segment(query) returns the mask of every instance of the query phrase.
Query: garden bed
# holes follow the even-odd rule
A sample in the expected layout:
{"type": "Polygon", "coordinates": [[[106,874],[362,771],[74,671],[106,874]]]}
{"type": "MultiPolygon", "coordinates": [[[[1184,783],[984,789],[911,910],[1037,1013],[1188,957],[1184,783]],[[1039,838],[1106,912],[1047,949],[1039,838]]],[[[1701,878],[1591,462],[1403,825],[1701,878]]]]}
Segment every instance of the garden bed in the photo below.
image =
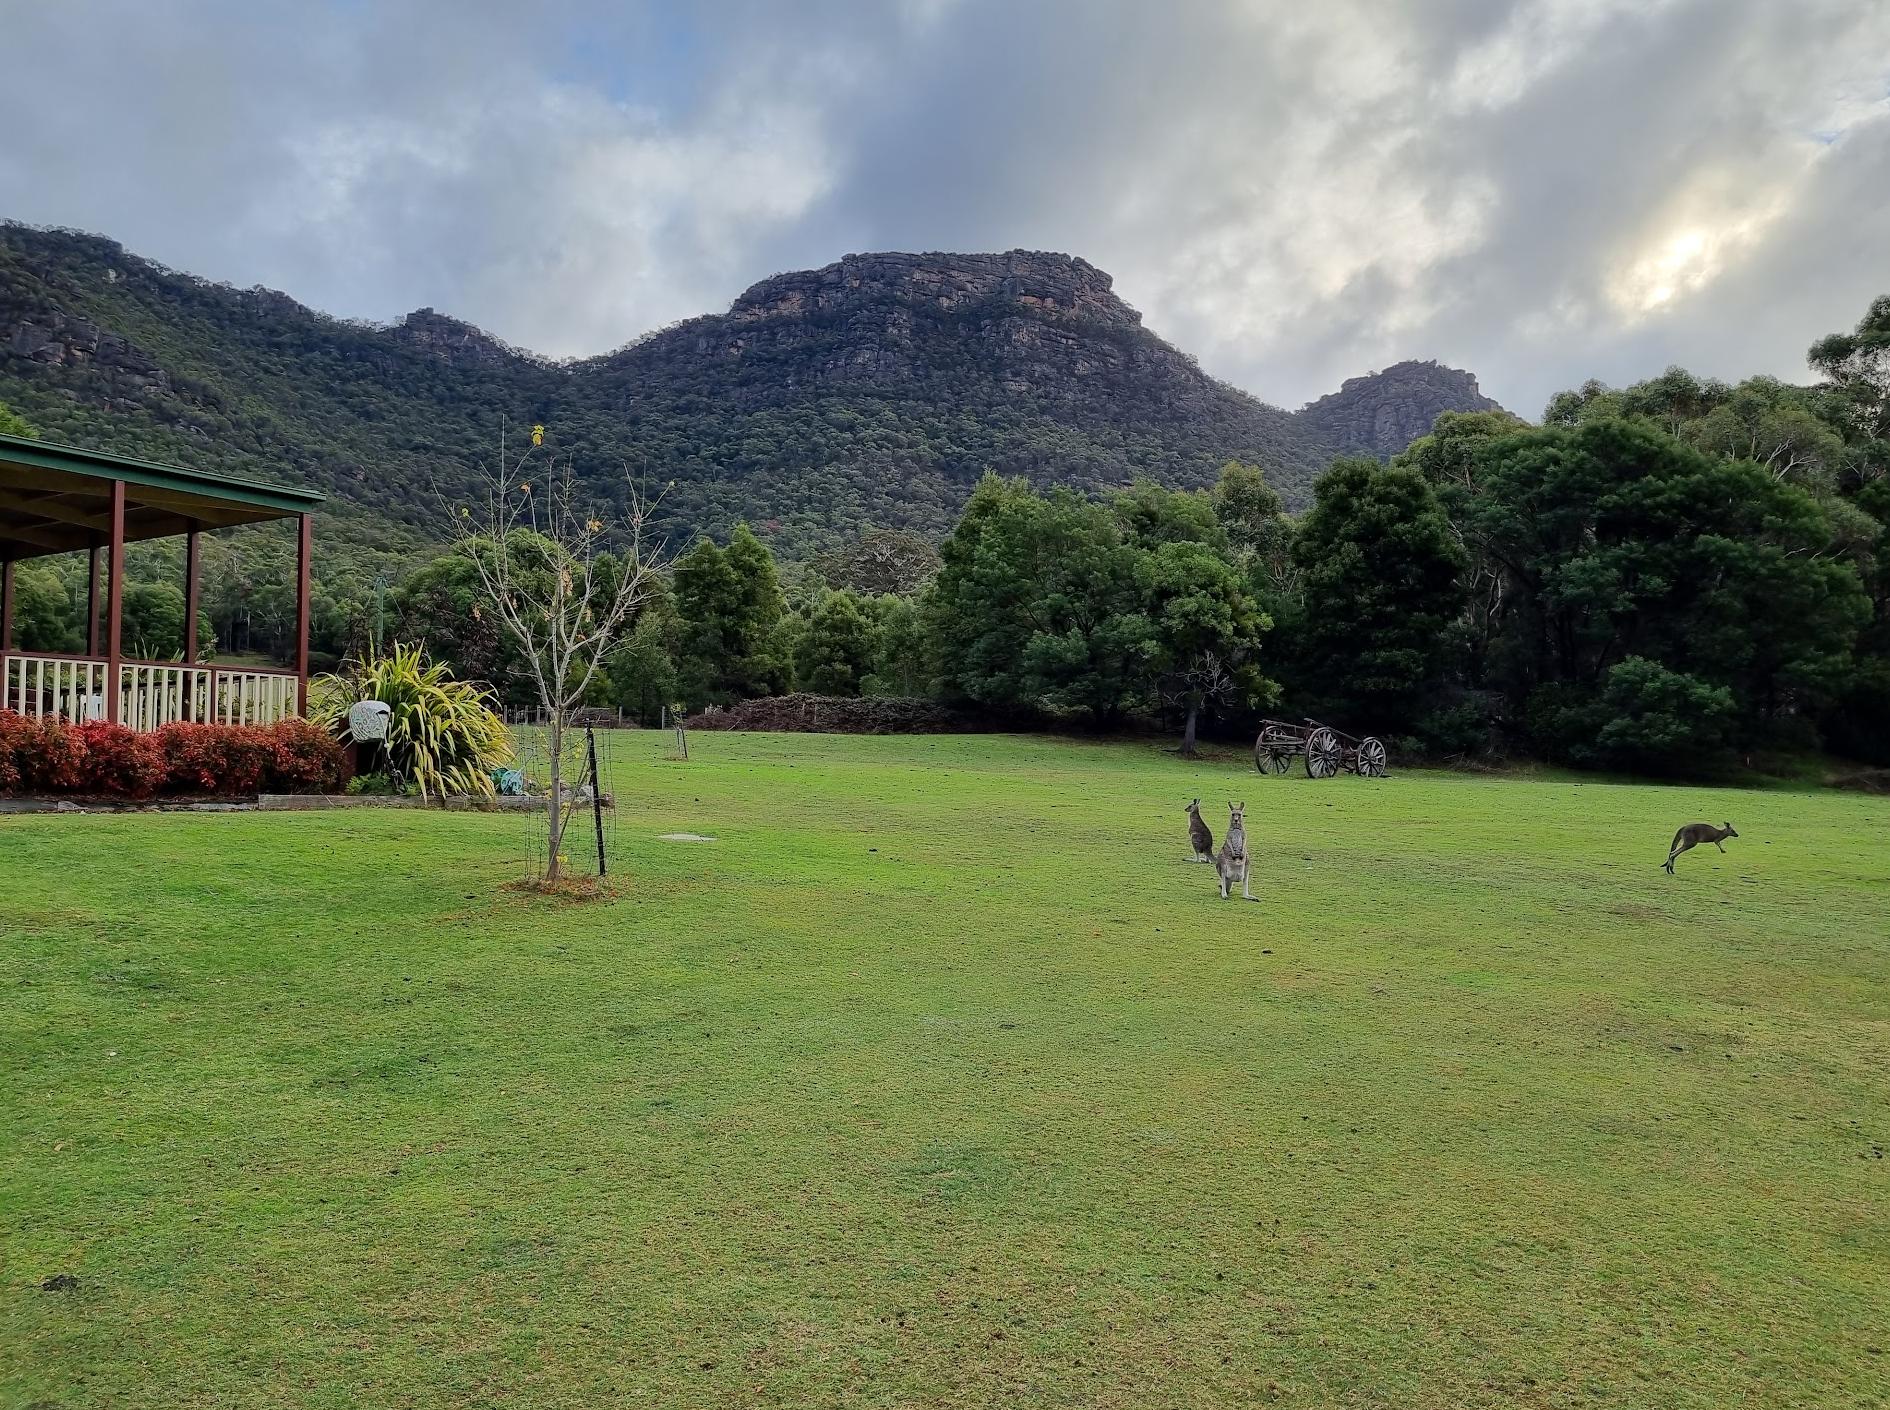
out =
{"type": "MultiPolygon", "coordinates": [[[[135,801],[117,797],[60,797],[46,796],[0,797],[0,814],[167,812],[314,811],[351,808],[428,809],[450,811],[527,812],[545,811],[545,797],[501,797],[490,799],[461,796],[426,799],[408,795],[263,794],[251,799],[174,799],[135,801]]],[[[614,809],[613,796],[605,794],[601,806],[614,809]]]]}
{"type": "MultiPolygon", "coordinates": [[[[254,805],[262,811],[313,811],[348,808],[401,808],[458,811],[535,812],[545,810],[548,799],[544,796],[504,796],[485,798],[460,795],[425,799],[409,795],[272,794],[262,794],[254,805]]],[[[603,807],[614,807],[613,796],[606,794],[600,799],[603,807]]],[[[577,807],[590,807],[589,800],[581,800],[577,807]]]]}

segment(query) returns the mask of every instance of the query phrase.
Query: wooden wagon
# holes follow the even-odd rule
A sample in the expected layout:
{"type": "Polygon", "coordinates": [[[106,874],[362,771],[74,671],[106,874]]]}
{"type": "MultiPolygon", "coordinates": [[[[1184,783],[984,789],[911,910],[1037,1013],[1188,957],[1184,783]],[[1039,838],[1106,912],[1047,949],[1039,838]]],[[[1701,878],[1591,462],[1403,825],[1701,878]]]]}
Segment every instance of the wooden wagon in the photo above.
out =
{"type": "Polygon", "coordinates": [[[1383,742],[1374,737],[1356,738],[1309,718],[1298,724],[1264,719],[1253,751],[1257,770],[1282,776],[1289,771],[1294,758],[1303,758],[1308,777],[1319,779],[1331,778],[1343,770],[1365,778],[1382,778],[1388,775],[1388,754],[1383,742]]]}

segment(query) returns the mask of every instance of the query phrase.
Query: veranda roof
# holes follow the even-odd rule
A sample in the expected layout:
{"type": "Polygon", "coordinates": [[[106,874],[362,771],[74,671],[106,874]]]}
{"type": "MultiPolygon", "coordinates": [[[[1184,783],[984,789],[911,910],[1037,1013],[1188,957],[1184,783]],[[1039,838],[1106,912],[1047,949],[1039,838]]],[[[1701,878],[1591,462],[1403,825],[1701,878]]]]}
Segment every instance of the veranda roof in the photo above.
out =
{"type": "Polygon", "coordinates": [[[132,542],[302,515],[324,502],[323,494],[35,440],[0,434],[0,559],[19,561],[98,545],[110,538],[112,482],[125,483],[124,541],[132,542]]]}

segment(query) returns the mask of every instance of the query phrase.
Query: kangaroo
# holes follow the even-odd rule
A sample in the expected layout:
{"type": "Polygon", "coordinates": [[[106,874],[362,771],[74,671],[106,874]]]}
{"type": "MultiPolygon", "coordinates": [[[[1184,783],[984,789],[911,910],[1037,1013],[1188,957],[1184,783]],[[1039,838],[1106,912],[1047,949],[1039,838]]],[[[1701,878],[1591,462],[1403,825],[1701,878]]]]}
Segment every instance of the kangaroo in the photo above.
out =
{"type": "Polygon", "coordinates": [[[1212,863],[1214,859],[1214,845],[1211,831],[1201,817],[1198,798],[1191,802],[1186,811],[1189,818],[1189,832],[1193,853],[1192,860],[1201,863],[1212,863]]]}
{"type": "Polygon", "coordinates": [[[1248,860],[1244,830],[1244,802],[1237,805],[1229,802],[1230,818],[1227,831],[1215,860],[1221,899],[1229,899],[1231,885],[1236,878],[1241,882],[1243,898],[1251,901],[1259,899],[1251,893],[1248,860]]]}
{"type": "Polygon", "coordinates": [[[1706,823],[1695,823],[1684,826],[1675,834],[1669,855],[1664,864],[1664,870],[1670,875],[1674,874],[1674,860],[1680,854],[1704,843],[1712,843],[1724,854],[1723,840],[1740,836],[1728,821],[1722,829],[1706,823]]]}

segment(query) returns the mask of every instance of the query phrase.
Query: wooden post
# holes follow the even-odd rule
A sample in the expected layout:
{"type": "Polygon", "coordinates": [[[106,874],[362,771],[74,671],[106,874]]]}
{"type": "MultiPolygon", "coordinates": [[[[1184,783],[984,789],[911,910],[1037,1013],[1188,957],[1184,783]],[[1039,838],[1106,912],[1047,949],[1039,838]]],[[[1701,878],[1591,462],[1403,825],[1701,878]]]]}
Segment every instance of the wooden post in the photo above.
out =
{"type": "Polygon", "coordinates": [[[184,663],[191,666],[197,663],[199,652],[198,621],[200,593],[200,534],[193,521],[193,525],[186,535],[186,618],[184,636],[184,663]]]}
{"type": "Polygon", "coordinates": [[[607,868],[602,823],[601,783],[599,778],[594,730],[587,723],[586,730],[586,743],[591,784],[595,839],[600,879],[606,875],[607,868]]]}
{"type": "MultiPolygon", "coordinates": [[[[12,624],[14,591],[14,562],[9,559],[0,564],[0,710],[11,706],[10,672],[7,657],[13,646],[12,624]]],[[[24,691],[24,664],[22,670],[22,695],[24,691]]]]}
{"type": "Polygon", "coordinates": [[[97,658],[100,654],[99,627],[99,598],[101,563],[101,546],[95,542],[90,548],[87,597],[87,619],[85,639],[85,650],[88,657],[97,658]]]}
{"type": "Polygon", "coordinates": [[[312,542],[312,523],[310,513],[299,514],[297,566],[297,624],[296,669],[298,678],[297,709],[299,714],[306,715],[308,702],[309,665],[310,604],[311,588],[310,565],[312,542]]]}
{"type": "Polygon", "coordinates": [[[122,601],[125,572],[125,538],[126,486],[123,480],[113,480],[111,488],[110,510],[109,583],[107,606],[107,665],[105,683],[107,721],[117,723],[121,713],[120,684],[120,668],[122,652],[122,601]]]}

